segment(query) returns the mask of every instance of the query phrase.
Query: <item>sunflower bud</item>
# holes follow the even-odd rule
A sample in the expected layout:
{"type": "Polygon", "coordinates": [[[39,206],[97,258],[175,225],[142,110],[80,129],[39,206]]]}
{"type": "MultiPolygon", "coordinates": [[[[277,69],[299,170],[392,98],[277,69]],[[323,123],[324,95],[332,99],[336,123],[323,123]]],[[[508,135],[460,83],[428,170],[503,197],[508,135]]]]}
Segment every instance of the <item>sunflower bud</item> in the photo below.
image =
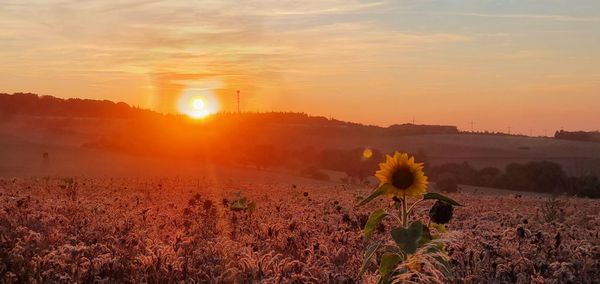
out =
{"type": "Polygon", "coordinates": [[[525,229],[524,228],[519,226],[517,229],[517,236],[521,238],[524,238],[526,236],[525,231],[525,229]]]}
{"type": "Polygon", "coordinates": [[[446,202],[439,200],[438,199],[430,210],[429,215],[432,221],[439,224],[444,224],[448,223],[451,219],[453,214],[453,206],[450,204],[446,202]]]}

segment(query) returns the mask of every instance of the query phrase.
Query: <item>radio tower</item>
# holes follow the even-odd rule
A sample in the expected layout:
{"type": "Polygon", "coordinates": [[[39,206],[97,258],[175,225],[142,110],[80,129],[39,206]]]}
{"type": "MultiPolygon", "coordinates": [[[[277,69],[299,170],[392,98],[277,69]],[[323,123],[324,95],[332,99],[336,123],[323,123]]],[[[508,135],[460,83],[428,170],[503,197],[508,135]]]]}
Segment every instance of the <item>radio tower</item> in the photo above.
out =
{"type": "Polygon", "coordinates": [[[240,90],[237,90],[237,111],[239,115],[241,113],[240,104],[240,90]]]}

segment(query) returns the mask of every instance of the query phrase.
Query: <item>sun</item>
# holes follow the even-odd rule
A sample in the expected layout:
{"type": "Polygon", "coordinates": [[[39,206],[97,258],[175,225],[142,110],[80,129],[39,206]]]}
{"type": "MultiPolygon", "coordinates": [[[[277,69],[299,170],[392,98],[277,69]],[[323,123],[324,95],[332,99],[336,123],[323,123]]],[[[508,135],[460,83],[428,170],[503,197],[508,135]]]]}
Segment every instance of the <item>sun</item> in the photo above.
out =
{"type": "Polygon", "coordinates": [[[219,81],[203,81],[194,80],[190,81],[182,81],[181,83],[187,85],[176,98],[175,105],[176,103],[176,109],[178,113],[186,115],[190,118],[200,120],[218,113],[220,108],[220,101],[219,96],[215,93],[224,85],[219,81]]]}
{"type": "Polygon", "coordinates": [[[187,109],[186,114],[192,118],[199,119],[204,118],[210,115],[211,113],[209,110],[207,105],[202,97],[194,97],[189,100],[189,104],[187,109]]]}
{"type": "Polygon", "coordinates": [[[182,94],[178,101],[177,106],[179,112],[188,116],[193,119],[202,119],[207,117],[218,112],[219,104],[215,97],[212,93],[204,91],[200,91],[194,90],[195,91],[186,92],[182,94]]]}
{"type": "Polygon", "coordinates": [[[192,100],[191,104],[192,108],[199,111],[205,108],[205,104],[203,100],[200,98],[196,98],[192,100]]]}

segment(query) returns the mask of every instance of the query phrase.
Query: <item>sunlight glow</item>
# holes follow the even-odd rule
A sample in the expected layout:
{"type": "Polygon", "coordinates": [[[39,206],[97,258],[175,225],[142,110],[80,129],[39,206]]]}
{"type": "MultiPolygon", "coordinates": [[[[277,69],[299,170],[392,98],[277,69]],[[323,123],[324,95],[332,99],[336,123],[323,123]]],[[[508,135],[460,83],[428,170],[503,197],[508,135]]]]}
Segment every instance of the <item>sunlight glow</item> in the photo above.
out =
{"type": "Polygon", "coordinates": [[[204,109],[205,105],[201,98],[196,98],[192,100],[192,107],[196,110],[200,110],[204,109]]]}
{"type": "Polygon", "coordinates": [[[177,104],[177,108],[179,112],[188,116],[194,119],[201,119],[218,112],[219,108],[218,100],[216,98],[211,89],[192,87],[190,87],[183,92],[180,97],[177,104]]]}

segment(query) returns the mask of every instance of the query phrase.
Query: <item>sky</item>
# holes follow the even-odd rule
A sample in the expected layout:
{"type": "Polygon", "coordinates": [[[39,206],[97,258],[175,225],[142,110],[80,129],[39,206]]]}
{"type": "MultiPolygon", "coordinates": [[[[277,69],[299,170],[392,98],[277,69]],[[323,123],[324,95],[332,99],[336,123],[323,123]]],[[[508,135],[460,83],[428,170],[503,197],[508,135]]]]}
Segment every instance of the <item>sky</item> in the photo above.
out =
{"type": "Polygon", "coordinates": [[[240,90],[242,111],[293,111],[382,126],[398,123],[437,124],[455,125],[464,130],[482,130],[541,135],[558,130],[600,130],[600,4],[598,0],[466,0],[356,1],[352,0],[314,1],[258,1],[127,0],[117,1],[69,0],[55,1],[0,0],[0,92],[29,92],[66,98],[73,97],[115,100],[163,112],[177,112],[182,97],[198,94],[209,96],[218,103],[220,111],[236,111],[236,90],[240,90]]]}

